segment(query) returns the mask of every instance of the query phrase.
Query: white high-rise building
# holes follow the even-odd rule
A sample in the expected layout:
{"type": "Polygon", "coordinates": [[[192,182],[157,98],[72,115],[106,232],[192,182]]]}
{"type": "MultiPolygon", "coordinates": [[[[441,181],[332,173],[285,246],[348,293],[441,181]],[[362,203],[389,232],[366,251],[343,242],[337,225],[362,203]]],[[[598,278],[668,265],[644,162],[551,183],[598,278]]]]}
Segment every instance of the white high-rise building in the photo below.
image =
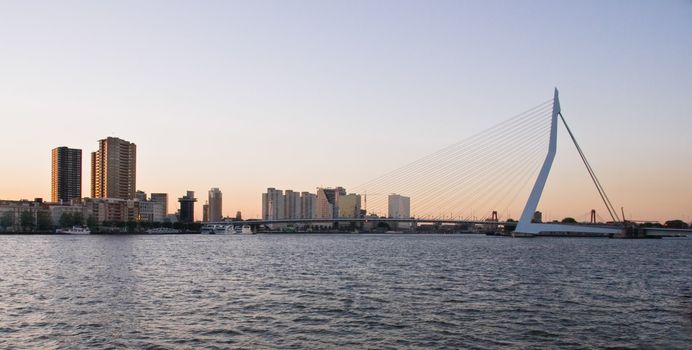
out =
{"type": "MultiPolygon", "coordinates": [[[[408,219],[411,217],[410,212],[410,197],[407,197],[396,194],[392,194],[388,196],[388,217],[395,219],[408,219]]],[[[411,227],[411,223],[405,223],[401,222],[396,225],[398,229],[408,229],[411,227]]]]}
{"type": "Polygon", "coordinates": [[[302,211],[300,194],[299,192],[295,192],[291,190],[286,190],[284,194],[284,217],[287,219],[300,219],[302,215],[302,211]]]}
{"type": "Polygon", "coordinates": [[[396,194],[392,194],[388,196],[388,218],[401,218],[410,219],[410,198],[396,194]]]}
{"type": "Polygon", "coordinates": [[[282,189],[281,191],[274,188],[268,188],[266,193],[262,193],[262,219],[267,220],[275,220],[284,219],[284,213],[285,215],[284,207],[285,201],[282,189]]]}
{"type": "Polygon", "coordinates": [[[308,192],[302,192],[300,197],[301,205],[301,219],[314,219],[316,211],[316,195],[308,192]]]}

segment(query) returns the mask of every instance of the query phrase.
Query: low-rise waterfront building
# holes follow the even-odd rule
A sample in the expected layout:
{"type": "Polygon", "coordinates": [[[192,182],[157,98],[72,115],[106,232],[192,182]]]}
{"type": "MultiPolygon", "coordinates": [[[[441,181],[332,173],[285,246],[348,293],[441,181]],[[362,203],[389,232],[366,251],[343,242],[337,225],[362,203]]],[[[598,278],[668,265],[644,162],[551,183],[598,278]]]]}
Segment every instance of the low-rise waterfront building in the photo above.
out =
{"type": "Polygon", "coordinates": [[[141,217],[140,212],[140,202],[136,200],[129,200],[117,198],[85,198],[85,204],[87,217],[91,216],[96,223],[100,224],[104,222],[116,222],[139,221],[141,217]]]}

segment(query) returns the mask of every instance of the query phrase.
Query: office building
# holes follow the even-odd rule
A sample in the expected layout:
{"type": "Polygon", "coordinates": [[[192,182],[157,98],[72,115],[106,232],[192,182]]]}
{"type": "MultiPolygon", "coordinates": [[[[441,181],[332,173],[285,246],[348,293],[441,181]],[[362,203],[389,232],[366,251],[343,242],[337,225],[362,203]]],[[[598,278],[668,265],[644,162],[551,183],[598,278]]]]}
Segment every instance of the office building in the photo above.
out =
{"type": "MultiPolygon", "coordinates": [[[[388,217],[395,219],[411,219],[410,210],[410,197],[403,196],[396,194],[392,194],[388,196],[388,217]]],[[[411,223],[400,222],[395,225],[397,229],[407,229],[411,227],[411,223]]]]}
{"type": "Polygon", "coordinates": [[[150,197],[150,201],[155,202],[161,203],[162,205],[161,209],[162,213],[163,218],[164,217],[168,215],[168,194],[166,193],[151,193],[150,197]]]}
{"type": "Polygon", "coordinates": [[[139,190],[135,192],[135,199],[141,201],[147,201],[147,196],[146,192],[140,191],[139,190]]]}
{"type": "Polygon", "coordinates": [[[91,153],[91,198],[107,198],[134,199],[136,190],[136,144],[114,137],[99,140],[99,150],[91,153]]]}
{"type": "Polygon", "coordinates": [[[222,209],[222,192],[217,188],[213,188],[209,190],[208,197],[208,220],[204,221],[208,221],[217,222],[223,220],[222,209]]]}
{"type": "Polygon", "coordinates": [[[361,196],[358,194],[348,194],[339,196],[338,205],[339,214],[338,217],[341,218],[359,218],[361,214],[361,196]]]}
{"type": "Polygon", "coordinates": [[[51,194],[51,202],[69,203],[76,200],[80,200],[82,195],[81,191],[82,171],[82,150],[78,149],[73,149],[66,147],[57,147],[52,150],[51,194]]]}
{"type": "Polygon", "coordinates": [[[410,219],[410,198],[396,194],[392,194],[388,196],[388,218],[401,218],[410,219]]]}
{"type": "Polygon", "coordinates": [[[198,200],[194,196],[194,191],[187,191],[186,195],[178,199],[180,204],[179,217],[179,222],[184,223],[194,223],[194,203],[198,200]]]}
{"type": "Polygon", "coordinates": [[[137,201],[139,206],[139,217],[138,221],[147,222],[165,222],[165,215],[163,209],[163,204],[159,202],[148,200],[144,201],[137,201]]]}
{"type": "Polygon", "coordinates": [[[203,203],[202,214],[203,212],[203,217],[202,221],[204,222],[208,222],[209,220],[209,205],[206,201],[204,205],[203,203]]]}

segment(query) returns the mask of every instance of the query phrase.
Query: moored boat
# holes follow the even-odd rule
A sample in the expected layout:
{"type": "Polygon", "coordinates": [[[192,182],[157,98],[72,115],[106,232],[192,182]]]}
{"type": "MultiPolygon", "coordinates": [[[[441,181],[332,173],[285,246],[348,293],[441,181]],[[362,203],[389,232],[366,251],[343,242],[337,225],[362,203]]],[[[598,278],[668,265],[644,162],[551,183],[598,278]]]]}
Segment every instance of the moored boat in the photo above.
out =
{"type": "Polygon", "coordinates": [[[76,226],[71,227],[73,228],[62,229],[58,229],[57,228],[56,233],[65,234],[73,234],[77,235],[86,234],[90,234],[91,232],[89,228],[88,227],[76,226]]]}
{"type": "Polygon", "coordinates": [[[203,225],[200,231],[201,234],[234,234],[235,232],[234,227],[231,225],[203,225]]]}

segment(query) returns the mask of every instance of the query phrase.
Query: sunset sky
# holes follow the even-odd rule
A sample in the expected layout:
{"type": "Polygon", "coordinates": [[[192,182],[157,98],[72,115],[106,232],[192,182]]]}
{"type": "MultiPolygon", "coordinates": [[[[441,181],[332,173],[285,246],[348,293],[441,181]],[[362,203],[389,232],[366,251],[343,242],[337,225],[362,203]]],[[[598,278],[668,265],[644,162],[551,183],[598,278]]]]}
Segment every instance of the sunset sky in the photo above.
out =
{"type": "MultiPolygon", "coordinates": [[[[553,87],[559,87],[564,114],[617,208],[623,205],[628,217],[641,220],[692,219],[692,1],[101,1],[0,1],[0,149],[0,199],[50,198],[51,148],[62,146],[83,149],[83,196],[89,196],[89,152],[96,150],[98,140],[112,135],[138,144],[137,187],[147,192],[168,192],[172,209],[186,190],[195,190],[199,199],[198,218],[209,188],[218,186],[224,194],[224,216],[241,210],[246,218],[260,216],[260,194],[268,187],[314,192],[316,186],[353,187],[481,131],[552,97],[553,87]]],[[[561,133],[558,155],[540,207],[550,220],[574,215],[578,220],[591,208],[601,208],[597,194],[565,133],[561,133]]],[[[517,218],[523,202],[509,214],[517,218]]]]}

